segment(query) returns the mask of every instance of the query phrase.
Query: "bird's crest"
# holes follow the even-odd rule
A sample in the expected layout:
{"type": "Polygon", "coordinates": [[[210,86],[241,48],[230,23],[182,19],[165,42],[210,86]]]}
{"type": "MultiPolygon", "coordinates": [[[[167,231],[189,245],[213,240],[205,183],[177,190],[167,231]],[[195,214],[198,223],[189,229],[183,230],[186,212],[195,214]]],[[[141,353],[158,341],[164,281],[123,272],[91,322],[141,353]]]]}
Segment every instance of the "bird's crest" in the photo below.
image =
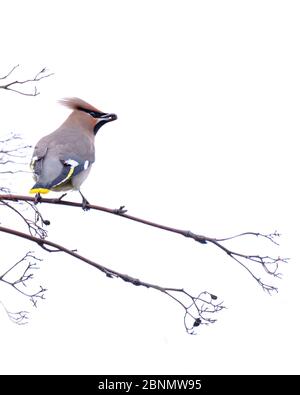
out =
{"type": "Polygon", "coordinates": [[[58,101],[61,104],[71,109],[76,110],[88,110],[92,111],[101,112],[101,111],[83,100],[75,97],[71,98],[64,98],[58,101]]]}

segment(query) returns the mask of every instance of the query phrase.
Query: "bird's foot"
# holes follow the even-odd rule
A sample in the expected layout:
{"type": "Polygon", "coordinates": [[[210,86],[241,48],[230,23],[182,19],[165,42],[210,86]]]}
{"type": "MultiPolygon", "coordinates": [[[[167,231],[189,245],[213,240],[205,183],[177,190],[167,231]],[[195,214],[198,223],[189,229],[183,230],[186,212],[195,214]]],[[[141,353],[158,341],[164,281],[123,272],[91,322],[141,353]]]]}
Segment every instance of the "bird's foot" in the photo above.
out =
{"type": "Polygon", "coordinates": [[[38,193],[35,195],[34,202],[35,205],[41,202],[42,201],[42,197],[41,197],[40,193],[38,193]]]}
{"type": "Polygon", "coordinates": [[[87,206],[90,204],[88,201],[81,192],[79,189],[79,192],[82,198],[82,208],[85,212],[86,211],[90,210],[90,207],[87,206]]]}
{"type": "Polygon", "coordinates": [[[82,208],[85,212],[86,211],[90,210],[90,207],[87,206],[90,204],[85,198],[83,198],[82,203],[82,208]]]}

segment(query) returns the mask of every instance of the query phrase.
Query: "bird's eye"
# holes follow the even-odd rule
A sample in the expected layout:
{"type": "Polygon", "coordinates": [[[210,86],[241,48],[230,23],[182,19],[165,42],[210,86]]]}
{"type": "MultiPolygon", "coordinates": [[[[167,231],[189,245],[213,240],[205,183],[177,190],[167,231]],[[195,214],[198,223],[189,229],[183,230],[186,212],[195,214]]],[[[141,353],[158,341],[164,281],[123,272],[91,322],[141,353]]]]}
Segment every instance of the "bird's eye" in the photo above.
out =
{"type": "Polygon", "coordinates": [[[97,118],[97,113],[93,111],[89,111],[89,113],[92,117],[97,118]]]}

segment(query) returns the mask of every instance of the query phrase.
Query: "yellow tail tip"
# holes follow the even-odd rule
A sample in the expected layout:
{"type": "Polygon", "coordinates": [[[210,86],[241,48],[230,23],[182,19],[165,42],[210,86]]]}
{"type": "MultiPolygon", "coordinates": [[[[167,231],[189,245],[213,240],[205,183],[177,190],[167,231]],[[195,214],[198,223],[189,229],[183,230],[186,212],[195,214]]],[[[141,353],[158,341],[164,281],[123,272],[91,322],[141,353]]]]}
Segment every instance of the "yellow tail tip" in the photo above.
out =
{"type": "Polygon", "coordinates": [[[29,193],[34,194],[40,193],[41,194],[46,194],[50,192],[50,190],[45,188],[32,188],[29,192],[29,193]]]}

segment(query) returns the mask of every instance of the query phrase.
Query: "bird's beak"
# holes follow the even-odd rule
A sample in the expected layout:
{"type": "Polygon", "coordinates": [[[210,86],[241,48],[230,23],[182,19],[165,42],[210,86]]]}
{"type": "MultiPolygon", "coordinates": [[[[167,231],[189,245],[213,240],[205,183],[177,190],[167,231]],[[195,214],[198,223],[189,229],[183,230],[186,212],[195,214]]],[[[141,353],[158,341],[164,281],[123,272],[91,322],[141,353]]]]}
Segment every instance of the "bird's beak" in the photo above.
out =
{"type": "Polygon", "coordinates": [[[113,121],[117,119],[117,115],[112,113],[98,113],[97,115],[98,123],[95,125],[94,130],[94,135],[96,135],[98,131],[102,126],[108,122],[109,122],[113,121]]]}
{"type": "Polygon", "coordinates": [[[103,122],[103,121],[108,122],[113,121],[117,119],[117,115],[113,113],[103,113],[98,119],[103,122]]]}

